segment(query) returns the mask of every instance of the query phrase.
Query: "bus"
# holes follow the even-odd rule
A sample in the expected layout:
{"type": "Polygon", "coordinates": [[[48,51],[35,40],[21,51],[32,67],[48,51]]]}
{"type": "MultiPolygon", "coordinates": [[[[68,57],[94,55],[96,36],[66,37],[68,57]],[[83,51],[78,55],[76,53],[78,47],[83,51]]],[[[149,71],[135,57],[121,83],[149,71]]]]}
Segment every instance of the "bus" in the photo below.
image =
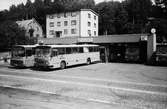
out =
{"type": "Polygon", "coordinates": [[[64,69],[68,66],[74,65],[81,64],[85,63],[90,64],[93,62],[97,61],[101,61],[100,60],[99,46],[97,45],[84,44],[82,45],[42,45],[35,47],[35,67],[50,68],[59,68],[64,69]]]}
{"type": "Polygon", "coordinates": [[[34,65],[34,59],[35,49],[36,45],[15,45],[14,47],[13,45],[11,52],[11,56],[10,65],[16,67],[33,67],[34,65]]]}

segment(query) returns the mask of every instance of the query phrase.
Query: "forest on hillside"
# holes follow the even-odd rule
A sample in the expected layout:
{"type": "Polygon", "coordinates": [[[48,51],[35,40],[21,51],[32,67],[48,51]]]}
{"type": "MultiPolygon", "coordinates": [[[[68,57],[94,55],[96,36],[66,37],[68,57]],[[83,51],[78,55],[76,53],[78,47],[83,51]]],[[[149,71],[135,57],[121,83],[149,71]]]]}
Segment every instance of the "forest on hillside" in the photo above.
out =
{"type": "Polygon", "coordinates": [[[40,23],[45,33],[46,27],[46,15],[49,14],[65,12],[70,11],[76,11],[80,9],[88,9],[88,8],[93,10],[99,14],[99,35],[110,34],[108,35],[115,34],[123,34],[146,33],[150,33],[150,28],[155,28],[156,30],[157,35],[158,39],[158,42],[166,41],[167,37],[167,30],[166,32],[167,26],[167,1],[165,0],[154,0],[153,2],[150,0],[125,0],[121,2],[114,1],[102,2],[97,4],[96,5],[94,0],[35,0],[33,3],[31,0],[27,0],[26,4],[13,5],[7,10],[0,11],[0,50],[6,49],[7,48],[11,48],[12,45],[17,44],[29,44],[33,42],[29,38],[25,36],[25,32],[24,28],[20,28],[15,22],[19,20],[23,20],[34,18],[38,21],[39,25],[40,23]]]}

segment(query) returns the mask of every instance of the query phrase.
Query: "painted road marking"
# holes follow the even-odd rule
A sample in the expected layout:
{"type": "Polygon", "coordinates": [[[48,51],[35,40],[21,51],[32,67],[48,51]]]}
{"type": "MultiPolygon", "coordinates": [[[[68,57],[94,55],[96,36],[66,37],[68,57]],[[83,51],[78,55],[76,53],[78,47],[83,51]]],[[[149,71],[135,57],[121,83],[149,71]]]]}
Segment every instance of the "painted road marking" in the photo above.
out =
{"type": "Polygon", "coordinates": [[[134,92],[137,93],[135,92],[140,93],[151,94],[167,96],[167,93],[161,92],[157,92],[149,91],[134,89],[124,88],[111,86],[99,85],[87,83],[77,82],[67,81],[61,80],[57,80],[45,79],[30,77],[32,78],[20,76],[8,75],[0,75],[2,77],[14,78],[17,79],[15,78],[22,79],[33,80],[31,79],[36,80],[38,80],[48,82],[53,82],[67,84],[79,85],[84,86],[92,87],[103,88],[110,89],[119,90],[131,92],[134,92]]]}

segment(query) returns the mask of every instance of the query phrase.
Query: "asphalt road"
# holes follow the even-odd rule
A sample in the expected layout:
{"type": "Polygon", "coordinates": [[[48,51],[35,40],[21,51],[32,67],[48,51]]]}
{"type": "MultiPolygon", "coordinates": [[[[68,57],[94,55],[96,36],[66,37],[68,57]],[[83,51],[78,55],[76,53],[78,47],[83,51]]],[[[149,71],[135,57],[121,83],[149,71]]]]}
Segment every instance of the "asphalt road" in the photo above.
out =
{"type": "Polygon", "coordinates": [[[14,88],[0,87],[0,109],[133,109],[130,107],[125,106],[121,106],[114,104],[108,104],[96,102],[87,101],[87,100],[73,98],[71,97],[67,97],[59,95],[53,94],[41,93],[33,91],[30,91],[14,88]]]}
{"type": "Polygon", "coordinates": [[[107,63],[109,64],[100,63],[89,65],[74,66],[67,69],[63,70],[56,69],[48,71],[40,71],[32,69],[20,69],[12,68],[7,64],[0,64],[0,93],[0,104],[3,108],[1,109],[8,109],[12,108],[17,109],[29,109],[30,107],[36,109],[51,109],[56,107],[56,109],[62,109],[66,108],[71,109],[79,109],[77,108],[86,109],[143,109],[167,109],[167,67],[155,67],[136,64],[107,63]]]}

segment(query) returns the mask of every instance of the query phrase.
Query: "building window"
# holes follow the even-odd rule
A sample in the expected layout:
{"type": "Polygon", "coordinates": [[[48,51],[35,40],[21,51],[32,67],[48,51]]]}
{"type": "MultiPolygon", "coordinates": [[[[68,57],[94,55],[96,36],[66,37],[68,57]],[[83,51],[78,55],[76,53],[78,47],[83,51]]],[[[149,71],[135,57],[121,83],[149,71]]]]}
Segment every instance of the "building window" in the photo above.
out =
{"type": "Polygon", "coordinates": [[[51,19],[54,19],[54,16],[53,15],[49,15],[50,20],[51,19]]]}
{"type": "Polygon", "coordinates": [[[74,17],[78,14],[76,12],[72,12],[71,15],[73,17],[74,17]]]}
{"type": "Polygon", "coordinates": [[[71,23],[71,25],[76,25],[76,20],[72,20],[71,23]]]}
{"type": "Polygon", "coordinates": [[[50,22],[50,27],[54,27],[54,22],[50,22]]]}
{"type": "Polygon", "coordinates": [[[55,37],[61,37],[62,35],[62,31],[55,31],[55,37]]]}
{"type": "Polygon", "coordinates": [[[60,18],[62,16],[59,14],[57,14],[57,18],[60,18]]]}
{"type": "Polygon", "coordinates": [[[88,22],[88,26],[90,27],[91,26],[91,22],[88,22]]]}
{"type": "Polygon", "coordinates": [[[68,29],[64,29],[64,34],[68,34],[68,29]]]}
{"type": "Polygon", "coordinates": [[[76,34],[77,30],[75,29],[71,29],[71,34],[76,34]]]}
{"type": "Polygon", "coordinates": [[[39,31],[39,27],[36,27],[36,30],[39,31]]]}
{"type": "Polygon", "coordinates": [[[96,23],[94,23],[94,28],[96,28],[96,23]]]}
{"type": "Polygon", "coordinates": [[[94,36],[96,36],[96,31],[94,31],[94,36]]]}
{"type": "Polygon", "coordinates": [[[57,26],[60,27],[61,26],[61,22],[57,22],[57,26]]]}
{"type": "Polygon", "coordinates": [[[88,18],[91,18],[91,14],[89,12],[88,14],[88,18]]]}
{"type": "Polygon", "coordinates": [[[64,17],[67,18],[68,17],[67,13],[64,13],[64,17]]]}
{"type": "Polygon", "coordinates": [[[54,35],[54,30],[50,30],[49,33],[50,35],[54,35]]]}
{"type": "Polygon", "coordinates": [[[94,16],[94,20],[96,20],[96,16],[94,16]]]}
{"type": "Polygon", "coordinates": [[[72,53],[78,53],[78,48],[77,47],[73,47],[72,49],[72,53]]]}
{"type": "Polygon", "coordinates": [[[67,26],[68,25],[68,21],[64,21],[64,26],[67,26]]]}
{"type": "Polygon", "coordinates": [[[70,48],[66,48],[66,54],[71,54],[72,53],[72,49],[70,48]]]}
{"type": "Polygon", "coordinates": [[[36,38],[39,38],[39,34],[36,34],[36,38]]]}
{"type": "Polygon", "coordinates": [[[88,35],[91,36],[91,30],[88,30],[88,35]]]}

